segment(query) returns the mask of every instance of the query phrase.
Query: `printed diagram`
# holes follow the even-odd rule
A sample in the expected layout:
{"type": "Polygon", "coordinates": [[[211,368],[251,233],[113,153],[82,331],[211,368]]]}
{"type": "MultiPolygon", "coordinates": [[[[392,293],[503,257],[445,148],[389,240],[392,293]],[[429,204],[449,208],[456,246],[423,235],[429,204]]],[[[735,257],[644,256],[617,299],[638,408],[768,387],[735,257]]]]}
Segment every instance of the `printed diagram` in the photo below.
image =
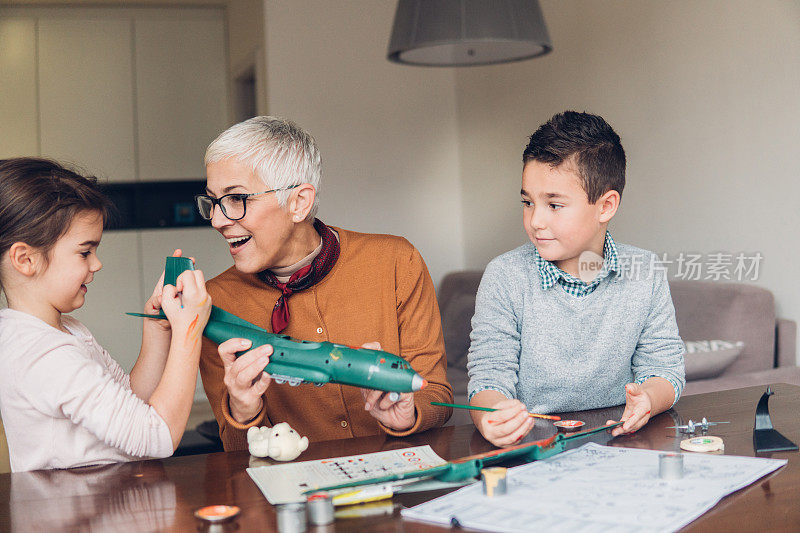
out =
{"type": "Polygon", "coordinates": [[[402,511],[403,517],[449,525],[454,517],[463,527],[492,531],[528,531],[532,528],[577,531],[587,530],[624,531],[673,531],[691,522],[715,505],[722,497],[748,485],[786,464],[786,460],[688,453],[684,454],[684,477],[679,480],[663,480],[659,478],[659,451],[602,446],[595,443],[590,443],[550,458],[510,469],[508,475],[508,494],[490,499],[483,495],[480,484],[471,485],[432,501],[402,511]]]}
{"type": "Polygon", "coordinates": [[[248,473],[272,505],[305,500],[301,492],[318,487],[334,485],[365,479],[390,475],[445,464],[444,460],[435,453],[429,445],[354,456],[259,467],[247,469],[248,473]]]}

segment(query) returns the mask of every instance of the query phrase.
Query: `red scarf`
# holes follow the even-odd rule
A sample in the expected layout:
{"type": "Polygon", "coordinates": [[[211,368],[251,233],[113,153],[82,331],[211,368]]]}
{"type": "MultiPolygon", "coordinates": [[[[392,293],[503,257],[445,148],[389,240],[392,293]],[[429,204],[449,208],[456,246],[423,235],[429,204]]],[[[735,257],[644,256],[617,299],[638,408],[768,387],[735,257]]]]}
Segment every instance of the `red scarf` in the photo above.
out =
{"type": "Polygon", "coordinates": [[[286,283],[280,283],[275,275],[269,269],[258,273],[258,278],[265,283],[282,291],[282,295],[278,299],[273,309],[271,320],[272,329],[274,333],[279,333],[287,327],[290,317],[288,306],[288,299],[293,293],[307,289],[322,280],[331,270],[339,257],[340,249],[339,242],[333,231],[318,219],[314,219],[314,227],[322,239],[322,248],[311,264],[303,267],[294,273],[286,283]]]}

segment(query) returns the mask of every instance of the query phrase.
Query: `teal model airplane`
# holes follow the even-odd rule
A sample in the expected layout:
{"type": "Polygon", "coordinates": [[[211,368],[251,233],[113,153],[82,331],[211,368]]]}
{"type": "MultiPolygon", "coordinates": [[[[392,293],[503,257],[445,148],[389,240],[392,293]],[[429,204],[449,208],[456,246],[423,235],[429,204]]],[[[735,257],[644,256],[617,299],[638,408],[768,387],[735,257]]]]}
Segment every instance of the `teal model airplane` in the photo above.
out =
{"type": "MultiPolygon", "coordinates": [[[[410,365],[405,359],[384,351],[351,347],[329,342],[313,342],[298,340],[286,335],[273,334],[213,305],[210,316],[203,333],[205,337],[218,344],[233,338],[242,338],[250,340],[253,348],[266,344],[272,345],[273,353],[264,369],[276,383],[287,383],[292,386],[306,382],[321,386],[328,382],[399,393],[419,391],[428,384],[410,365]]],[[[167,257],[164,283],[174,285],[181,272],[194,269],[191,259],[182,257],[167,257]]],[[[162,311],[158,314],[126,313],[131,316],[166,319],[162,311]]]]}

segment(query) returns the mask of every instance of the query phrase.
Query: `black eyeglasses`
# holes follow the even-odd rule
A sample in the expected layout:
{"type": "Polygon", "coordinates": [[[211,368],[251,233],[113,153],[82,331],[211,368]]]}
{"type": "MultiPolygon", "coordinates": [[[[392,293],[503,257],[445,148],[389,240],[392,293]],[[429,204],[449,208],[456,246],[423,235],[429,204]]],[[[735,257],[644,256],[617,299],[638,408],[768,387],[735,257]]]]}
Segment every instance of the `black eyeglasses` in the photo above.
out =
{"type": "Polygon", "coordinates": [[[211,220],[213,216],[213,210],[215,206],[219,205],[224,216],[232,221],[242,220],[246,213],[246,202],[248,198],[274,192],[293,189],[301,184],[296,184],[287,187],[265,191],[257,193],[234,193],[225,195],[219,198],[215,198],[205,194],[195,195],[195,200],[197,208],[201,217],[206,220],[211,220]]]}

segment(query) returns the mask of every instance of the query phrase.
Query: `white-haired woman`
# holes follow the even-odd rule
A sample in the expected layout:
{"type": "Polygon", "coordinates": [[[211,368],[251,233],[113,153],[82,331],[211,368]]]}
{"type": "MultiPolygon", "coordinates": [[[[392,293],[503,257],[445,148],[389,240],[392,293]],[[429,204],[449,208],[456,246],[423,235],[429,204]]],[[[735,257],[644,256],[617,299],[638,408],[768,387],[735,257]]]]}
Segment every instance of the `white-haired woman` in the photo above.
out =
{"type": "Polygon", "coordinates": [[[197,197],[199,211],[228,242],[235,266],[207,283],[207,289],[216,305],[270,331],[310,341],[329,341],[352,346],[377,347],[404,357],[429,384],[419,392],[402,394],[395,403],[384,393],[331,384],[322,387],[275,385],[263,370],[273,350],[269,345],[253,349],[237,358],[233,355],[250,347],[237,338],[217,346],[205,339],[200,364],[204,387],[220,427],[225,450],[247,449],[246,431],[249,427],[288,422],[296,431],[316,441],[384,433],[401,436],[443,424],[450,415],[450,408],[431,406],[430,401],[452,402],[452,390],[446,379],[446,364],[439,312],[430,275],[419,252],[403,237],[358,233],[324,225],[316,216],[321,175],[321,158],[313,137],[296,125],[280,118],[261,116],[233,125],[209,145],[205,159],[207,175],[206,194],[197,197]]]}

